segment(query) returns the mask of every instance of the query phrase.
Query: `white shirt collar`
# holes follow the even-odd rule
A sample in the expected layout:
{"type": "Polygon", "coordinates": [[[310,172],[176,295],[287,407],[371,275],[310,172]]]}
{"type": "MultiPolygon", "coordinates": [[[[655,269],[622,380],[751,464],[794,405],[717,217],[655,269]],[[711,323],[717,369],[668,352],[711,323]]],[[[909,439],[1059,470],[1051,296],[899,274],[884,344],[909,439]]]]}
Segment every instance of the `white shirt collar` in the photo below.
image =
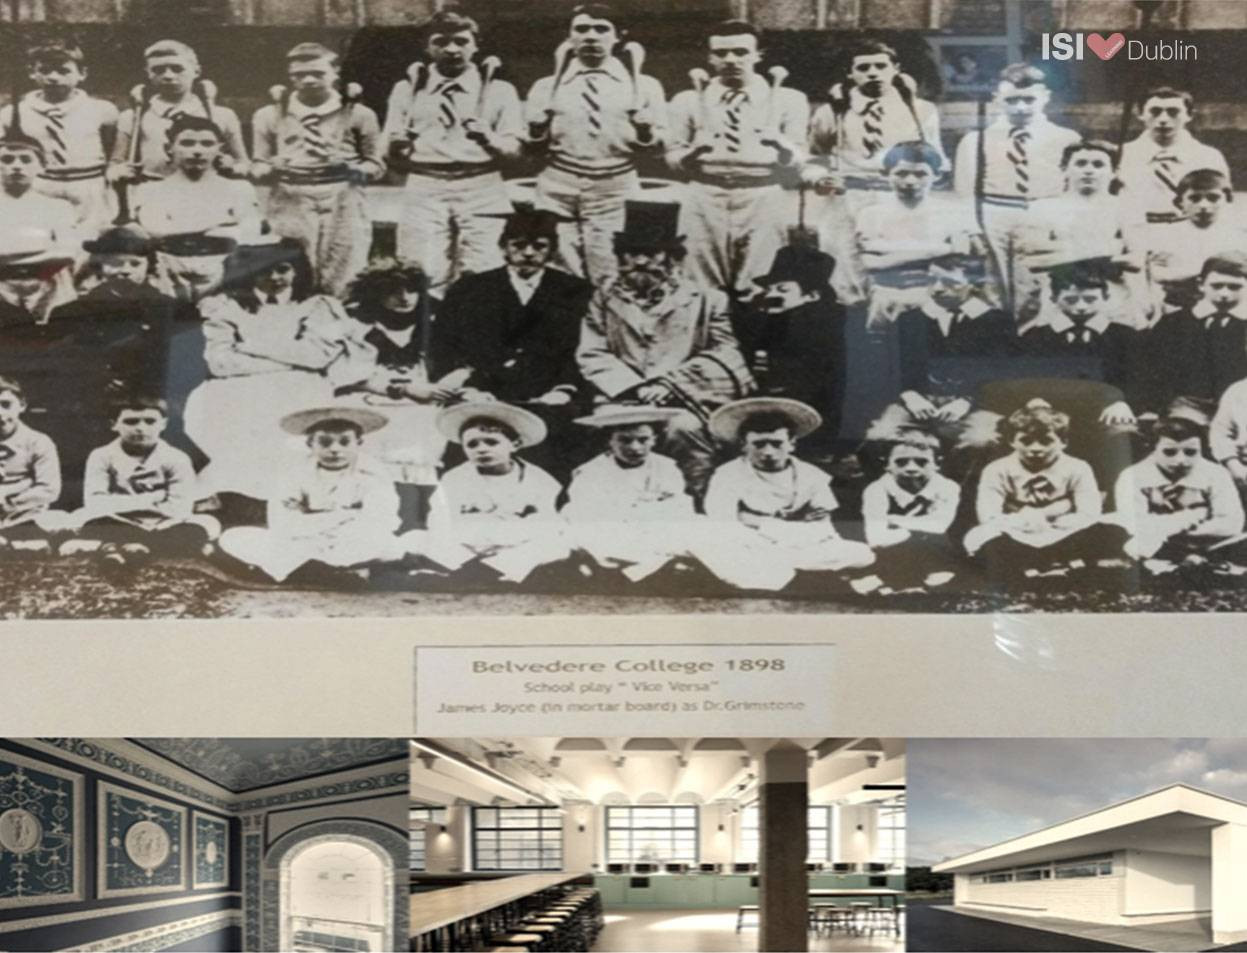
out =
{"type": "Polygon", "coordinates": [[[481,79],[479,72],[475,64],[469,64],[465,70],[456,77],[446,77],[439,73],[435,65],[429,65],[429,80],[427,84],[427,89],[434,93],[438,92],[443,85],[451,83],[457,83],[465,93],[473,95],[479,92],[481,79]]]}
{"type": "Polygon", "coordinates": [[[889,100],[898,99],[899,95],[894,87],[890,86],[885,87],[881,95],[876,99],[866,96],[859,87],[855,86],[850,89],[849,95],[850,107],[855,114],[862,114],[871,103],[877,101],[886,106],[889,100]]]}
{"type": "Polygon", "coordinates": [[[281,306],[289,304],[292,300],[293,296],[293,288],[288,288],[275,294],[277,301],[270,305],[268,293],[255,292],[260,301],[261,306],[281,306]]]}
{"type": "Polygon", "coordinates": [[[325,102],[317,106],[309,106],[305,104],[296,96],[292,95],[289,100],[288,109],[289,114],[298,117],[314,115],[319,116],[326,116],[337,112],[342,106],[341,95],[334,90],[325,102]]]}
{"type": "MultiPolygon", "coordinates": [[[[755,103],[764,102],[769,92],[770,86],[764,77],[754,72],[749,77],[739,91],[744,93],[746,101],[755,103]]],[[[710,97],[712,102],[722,102],[729,93],[736,89],[725,84],[716,76],[711,82],[710,86],[712,91],[710,97]]]]}
{"type": "Polygon", "coordinates": [[[1149,160],[1161,155],[1171,154],[1176,157],[1181,151],[1189,146],[1193,138],[1188,129],[1183,129],[1175,137],[1174,141],[1169,146],[1160,146],[1146,130],[1141,136],[1140,140],[1149,154],[1149,160]]]}
{"type": "MultiPolygon", "coordinates": [[[[1064,334],[1077,326],[1064,314],[1058,311],[1050,321],[1050,328],[1059,334],[1064,334]]],[[[1103,334],[1111,322],[1107,313],[1102,312],[1094,318],[1086,322],[1083,327],[1090,330],[1097,335],[1103,334]]]]}
{"type": "Polygon", "coordinates": [[[926,502],[933,502],[932,485],[932,480],[928,480],[927,484],[916,493],[910,492],[900,487],[892,473],[885,473],[883,478],[887,494],[903,507],[908,506],[920,495],[926,502]]]}
{"type": "MultiPolygon", "coordinates": [[[[1192,309],[1193,316],[1202,320],[1212,317],[1217,313],[1214,307],[1208,301],[1200,300],[1192,309]]],[[[1240,301],[1239,305],[1224,315],[1239,320],[1247,320],[1247,303],[1240,301]]]]}
{"type": "Polygon", "coordinates": [[[29,106],[37,112],[46,113],[54,109],[67,110],[81,100],[86,98],[86,93],[80,89],[73,89],[64,102],[54,103],[47,101],[44,97],[42,90],[35,90],[23,96],[23,104],[29,106]]]}
{"type": "Polygon", "coordinates": [[[520,276],[514,268],[507,266],[507,271],[510,282],[523,303],[527,304],[536,291],[544,275],[545,269],[540,270],[530,278],[526,279],[520,276]]]}
{"type": "Polygon", "coordinates": [[[410,343],[414,335],[416,329],[414,325],[400,329],[393,329],[379,323],[373,326],[378,332],[400,347],[404,347],[410,343]]]}
{"type": "Polygon", "coordinates": [[[627,69],[619,59],[609,55],[600,67],[587,67],[577,59],[569,69],[565,82],[585,74],[598,75],[605,75],[621,83],[630,83],[630,75],[627,69]]]}
{"type": "MultiPolygon", "coordinates": [[[[942,333],[946,336],[949,332],[953,316],[953,312],[938,304],[932,297],[928,297],[922,308],[923,312],[938,323],[942,333]]],[[[960,311],[966,318],[973,320],[990,310],[991,306],[978,298],[971,296],[960,307],[960,311]]]]}

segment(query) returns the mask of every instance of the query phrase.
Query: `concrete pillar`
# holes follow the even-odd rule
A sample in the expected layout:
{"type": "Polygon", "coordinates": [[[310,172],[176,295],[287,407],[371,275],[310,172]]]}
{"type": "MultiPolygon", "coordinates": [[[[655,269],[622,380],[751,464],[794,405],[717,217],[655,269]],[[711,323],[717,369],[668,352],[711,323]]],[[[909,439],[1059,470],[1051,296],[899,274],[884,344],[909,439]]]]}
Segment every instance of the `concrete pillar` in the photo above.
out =
{"type": "Polygon", "coordinates": [[[1247,941],[1247,825],[1235,824],[1223,824],[1212,829],[1211,838],[1212,924],[1214,943],[1227,944],[1247,941]]]}
{"type": "Polygon", "coordinates": [[[808,772],[806,751],[790,741],[781,741],[762,756],[758,784],[760,837],[759,858],[759,951],[786,951],[804,953],[808,948],[808,878],[805,864],[808,850],[808,772]]]}

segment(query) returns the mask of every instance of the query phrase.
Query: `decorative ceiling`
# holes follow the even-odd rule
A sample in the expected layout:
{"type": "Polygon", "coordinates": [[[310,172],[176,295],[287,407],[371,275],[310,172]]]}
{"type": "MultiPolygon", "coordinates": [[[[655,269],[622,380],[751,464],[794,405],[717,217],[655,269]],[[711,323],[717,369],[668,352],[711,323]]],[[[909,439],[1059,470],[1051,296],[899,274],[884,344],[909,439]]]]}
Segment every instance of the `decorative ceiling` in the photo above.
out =
{"type": "Polygon", "coordinates": [[[404,739],[378,738],[132,738],[131,741],[236,794],[256,789],[406,757],[409,743],[404,739]]]}

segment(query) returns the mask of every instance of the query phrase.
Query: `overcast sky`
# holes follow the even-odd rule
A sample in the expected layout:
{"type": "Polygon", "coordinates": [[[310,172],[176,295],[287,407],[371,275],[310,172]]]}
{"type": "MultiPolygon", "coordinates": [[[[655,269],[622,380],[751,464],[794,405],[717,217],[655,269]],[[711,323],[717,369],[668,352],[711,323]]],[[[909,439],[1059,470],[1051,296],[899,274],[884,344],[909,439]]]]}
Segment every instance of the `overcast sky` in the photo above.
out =
{"type": "Polygon", "coordinates": [[[1177,782],[1247,802],[1247,739],[919,739],[909,741],[907,815],[909,864],[926,865],[969,852],[1177,782]]]}

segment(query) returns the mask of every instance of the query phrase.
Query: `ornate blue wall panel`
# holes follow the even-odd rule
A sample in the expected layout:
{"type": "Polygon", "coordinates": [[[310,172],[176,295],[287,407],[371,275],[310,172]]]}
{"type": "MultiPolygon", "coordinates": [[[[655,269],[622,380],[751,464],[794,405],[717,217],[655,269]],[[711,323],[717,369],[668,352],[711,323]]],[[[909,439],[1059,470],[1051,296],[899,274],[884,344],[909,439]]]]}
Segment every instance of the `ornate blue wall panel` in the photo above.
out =
{"type": "Polygon", "coordinates": [[[186,890],[186,851],[187,811],[185,807],[103,782],[99,785],[99,896],[106,897],[186,890]]]}
{"type": "Polygon", "coordinates": [[[193,888],[220,887],[228,884],[229,854],[228,822],[224,819],[196,811],[193,815],[193,888]]]}
{"type": "Polygon", "coordinates": [[[7,752],[0,752],[0,908],[40,903],[67,902],[83,899],[82,886],[83,791],[82,776],[7,752]]]}

